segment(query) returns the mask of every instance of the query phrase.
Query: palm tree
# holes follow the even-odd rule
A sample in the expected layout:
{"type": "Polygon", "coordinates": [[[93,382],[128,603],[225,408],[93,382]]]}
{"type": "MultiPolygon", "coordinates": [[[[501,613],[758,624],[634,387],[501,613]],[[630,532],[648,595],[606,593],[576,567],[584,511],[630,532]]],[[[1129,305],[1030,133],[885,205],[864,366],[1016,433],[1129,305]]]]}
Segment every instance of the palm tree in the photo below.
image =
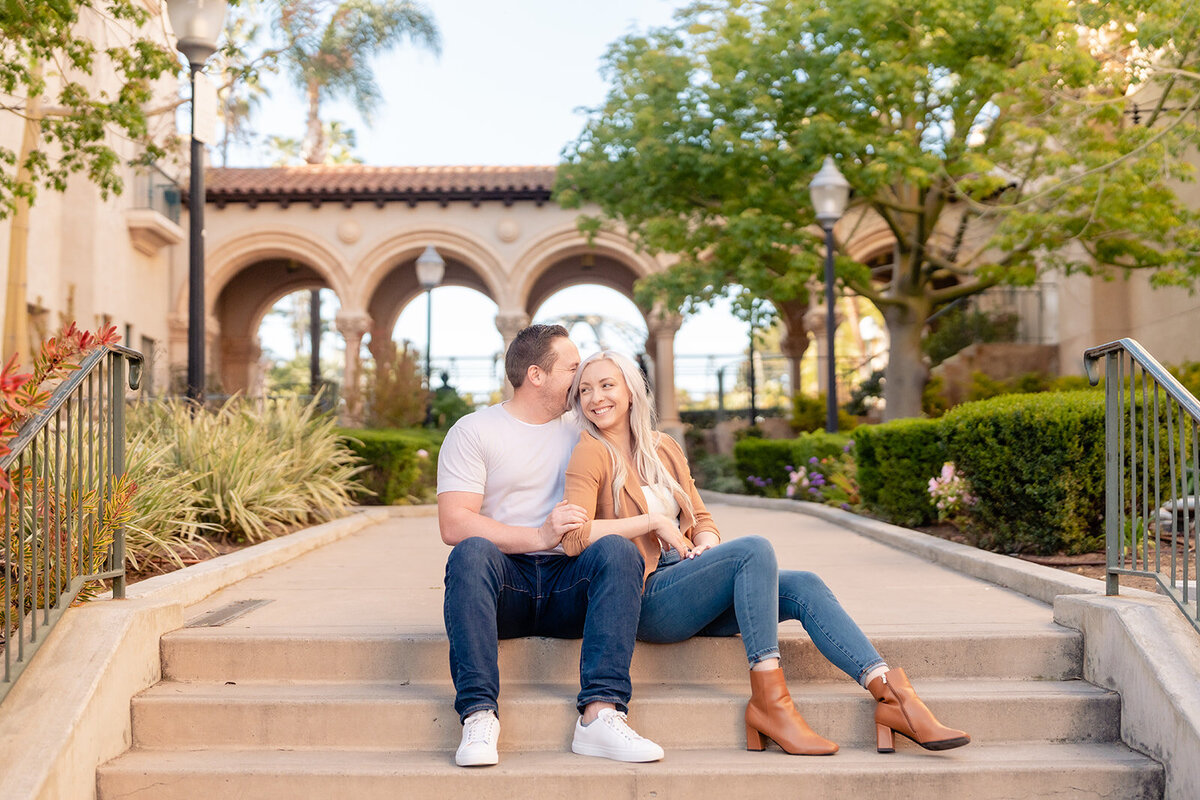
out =
{"type": "MultiPolygon", "coordinates": [[[[320,163],[329,164],[353,164],[362,163],[362,159],[354,155],[357,138],[354,130],[341,122],[334,120],[322,124],[326,155],[320,163]]],[[[304,142],[295,138],[276,135],[271,135],[266,138],[267,148],[272,157],[272,166],[280,167],[306,163],[315,163],[311,159],[306,160],[304,156],[304,142]]]]}
{"type": "Polygon", "coordinates": [[[328,142],[321,116],[321,101],[337,97],[349,98],[367,123],[382,96],[370,60],[374,56],[392,49],[405,39],[440,54],[440,34],[431,16],[419,5],[409,0],[281,0],[275,24],[284,40],[280,58],[296,84],[306,95],[308,111],[304,149],[304,161],[314,164],[325,163],[328,142]]]}

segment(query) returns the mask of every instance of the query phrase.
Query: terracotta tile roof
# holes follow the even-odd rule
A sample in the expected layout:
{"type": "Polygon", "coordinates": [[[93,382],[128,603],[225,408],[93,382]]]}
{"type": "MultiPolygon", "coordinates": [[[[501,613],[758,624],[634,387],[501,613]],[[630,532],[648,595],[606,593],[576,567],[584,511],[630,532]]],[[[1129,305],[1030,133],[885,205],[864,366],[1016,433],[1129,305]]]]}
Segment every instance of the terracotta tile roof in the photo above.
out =
{"type": "Polygon", "coordinates": [[[209,168],[206,172],[206,197],[208,202],[220,205],[231,202],[301,202],[406,201],[412,203],[423,200],[441,201],[528,200],[543,202],[549,199],[557,168],[550,166],[467,166],[389,167],[358,165],[306,165],[293,167],[255,168],[209,168]]]}

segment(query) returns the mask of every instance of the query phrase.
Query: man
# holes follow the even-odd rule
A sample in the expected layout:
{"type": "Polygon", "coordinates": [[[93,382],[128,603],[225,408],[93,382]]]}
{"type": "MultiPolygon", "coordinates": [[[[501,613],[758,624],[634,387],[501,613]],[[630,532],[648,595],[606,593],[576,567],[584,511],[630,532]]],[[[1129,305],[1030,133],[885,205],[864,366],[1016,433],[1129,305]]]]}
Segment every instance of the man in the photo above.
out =
{"type": "Polygon", "coordinates": [[[577,721],[572,746],[573,752],[631,762],[657,761],[664,756],[661,747],[635,733],[624,719],[631,693],[629,671],[638,620],[643,579],[643,558],[631,540],[616,536],[605,537],[574,558],[564,555],[560,542],[564,532],[587,521],[583,508],[564,502],[565,470],[579,433],[573,420],[562,418],[568,407],[568,392],[581,358],[560,325],[533,325],[520,331],[506,354],[505,370],[514,391],[512,400],[463,416],[448,433],[439,454],[438,479],[439,526],[444,543],[454,546],[446,566],[444,617],[450,648],[450,664],[463,735],[455,759],[460,767],[498,764],[498,639],[528,636],[582,639],[577,721]]]}

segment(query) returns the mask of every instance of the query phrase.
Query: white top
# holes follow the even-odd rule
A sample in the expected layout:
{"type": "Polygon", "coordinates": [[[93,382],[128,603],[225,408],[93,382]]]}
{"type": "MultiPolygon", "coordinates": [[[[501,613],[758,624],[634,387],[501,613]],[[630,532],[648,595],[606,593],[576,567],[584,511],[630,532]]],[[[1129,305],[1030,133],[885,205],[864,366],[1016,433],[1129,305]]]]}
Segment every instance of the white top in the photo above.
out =
{"type": "Polygon", "coordinates": [[[641,485],[648,509],[651,513],[660,513],[671,519],[677,520],[681,510],[673,495],[663,486],[641,485]]]}
{"type": "MultiPolygon", "coordinates": [[[[538,528],[565,494],[565,471],[580,432],[571,414],[540,425],[525,423],[512,416],[502,403],[473,412],[459,419],[447,434],[439,453],[437,493],[456,491],[482,494],[481,514],[504,524],[538,528]]],[[[554,550],[537,552],[562,552],[561,545],[554,550]]]]}
{"type": "MultiPolygon", "coordinates": [[[[677,522],[681,510],[673,495],[663,486],[641,485],[649,512],[662,514],[677,522]]],[[[660,538],[659,543],[661,551],[665,552],[669,548],[660,538]]]]}

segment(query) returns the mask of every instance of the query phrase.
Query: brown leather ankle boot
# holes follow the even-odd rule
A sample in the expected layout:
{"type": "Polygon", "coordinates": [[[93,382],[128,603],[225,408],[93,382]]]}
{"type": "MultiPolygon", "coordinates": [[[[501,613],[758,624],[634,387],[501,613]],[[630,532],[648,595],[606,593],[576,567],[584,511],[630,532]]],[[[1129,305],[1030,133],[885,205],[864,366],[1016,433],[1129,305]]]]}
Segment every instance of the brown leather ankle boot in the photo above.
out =
{"type": "Polygon", "coordinates": [[[765,750],[765,738],[773,739],[785,752],[794,755],[830,755],[837,752],[838,745],[820,736],[813,731],[795,708],[785,682],[783,669],[750,671],[752,693],[745,712],[747,750],[760,751],[765,750]]]}
{"type": "Polygon", "coordinates": [[[967,733],[942,725],[916,694],[903,669],[896,668],[871,681],[867,688],[878,702],[875,712],[878,753],[894,753],[894,732],[898,732],[926,749],[936,751],[952,749],[965,745],[971,740],[967,733]]]}

